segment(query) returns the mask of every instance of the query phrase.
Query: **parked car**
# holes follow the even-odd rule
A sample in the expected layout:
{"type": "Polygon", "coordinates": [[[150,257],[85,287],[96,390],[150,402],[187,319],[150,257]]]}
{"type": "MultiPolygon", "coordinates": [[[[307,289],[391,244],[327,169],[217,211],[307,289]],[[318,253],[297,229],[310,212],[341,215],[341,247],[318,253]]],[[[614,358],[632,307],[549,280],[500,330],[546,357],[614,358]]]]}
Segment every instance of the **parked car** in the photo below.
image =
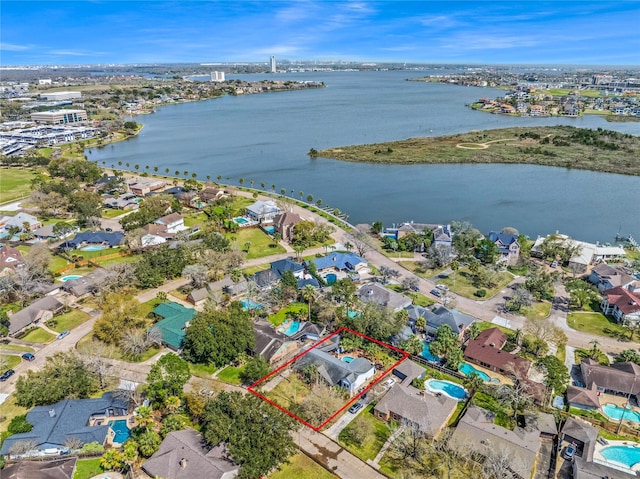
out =
{"type": "Polygon", "coordinates": [[[357,402],[351,406],[348,410],[350,413],[354,414],[364,407],[364,404],[360,402],[357,402]]]}
{"type": "Polygon", "coordinates": [[[439,297],[441,296],[441,292],[437,289],[433,289],[430,291],[434,296],[439,297]]]}
{"type": "Polygon", "coordinates": [[[442,284],[437,284],[436,287],[437,288],[443,291],[448,291],[449,289],[446,285],[442,284]]]}
{"type": "Polygon", "coordinates": [[[565,450],[563,456],[566,460],[573,460],[576,451],[576,447],[574,444],[570,444],[565,450]]]}
{"type": "Polygon", "coordinates": [[[4,382],[5,381],[9,379],[15,372],[13,369],[10,369],[6,371],[0,376],[0,381],[4,382]]]}
{"type": "Polygon", "coordinates": [[[57,336],[58,341],[64,338],[65,337],[70,334],[70,331],[68,330],[66,330],[62,332],[57,336]]]}
{"type": "Polygon", "coordinates": [[[550,265],[551,268],[557,268],[558,266],[558,262],[554,260],[550,265]]]}
{"type": "Polygon", "coordinates": [[[31,361],[35,360],[35,356],[31,353],[24,353],[21,357],[22,359],[27,361],[31,361]]]}
{"type": "Polygon", "coordinates": [[[383,384],[386,388],[390,388],[396,383],[395,378],[391,377],[390,377],[386,379],[383,384]]]}

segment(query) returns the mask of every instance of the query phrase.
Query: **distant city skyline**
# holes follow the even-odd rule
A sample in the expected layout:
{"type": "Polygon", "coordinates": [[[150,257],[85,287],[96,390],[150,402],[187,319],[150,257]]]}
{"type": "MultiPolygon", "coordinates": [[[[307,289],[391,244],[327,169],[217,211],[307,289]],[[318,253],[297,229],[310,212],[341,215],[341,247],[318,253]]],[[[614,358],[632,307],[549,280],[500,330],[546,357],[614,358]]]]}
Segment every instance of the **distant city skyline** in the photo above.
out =
{"type": "Polygon", "coordinates": [[[604,2],[588,0],[563,2],[451,1],[234,1],[178,1],[174,2],[142,1],[24,1],[4,0],[0,20],[0,55],[2,67],[12,65],[245,62],[264,62],[267,66],[272,55],[280,61],[333,61],[503,64],[640,65],[640,2],[628,0],[604,2]]]}

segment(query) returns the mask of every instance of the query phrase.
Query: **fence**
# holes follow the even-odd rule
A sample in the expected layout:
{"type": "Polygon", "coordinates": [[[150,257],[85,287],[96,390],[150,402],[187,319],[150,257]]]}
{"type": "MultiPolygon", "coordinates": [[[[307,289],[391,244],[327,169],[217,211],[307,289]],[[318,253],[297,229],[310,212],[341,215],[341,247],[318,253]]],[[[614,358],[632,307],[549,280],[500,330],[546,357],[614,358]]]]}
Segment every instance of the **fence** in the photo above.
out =
{"type": "Polygon", "coordinates": [[[411,360],[429,368],[434,369],[438,371],[446,374],[456,378],[460,380],[465,380],[466,376],[463,375],[456,371],[454,371],[445,367],[426,360],[420,356],[410,355],[411,360]]]}
{"type": "MultiPolygon", "coordinates": [[[[57,270],[56,273],[63,273],[71,270],[77,267],[80,267],[92,265],[98,267],[98,262],[130,255],[133,254],[129,251],[121,251],[123,252],[112,253],[107,255],[86,259],[69,264],[64,267],[57,270]]],[[[70,259],[64,256],[60,256],[67,260],[71,261],[70,259]]]]}

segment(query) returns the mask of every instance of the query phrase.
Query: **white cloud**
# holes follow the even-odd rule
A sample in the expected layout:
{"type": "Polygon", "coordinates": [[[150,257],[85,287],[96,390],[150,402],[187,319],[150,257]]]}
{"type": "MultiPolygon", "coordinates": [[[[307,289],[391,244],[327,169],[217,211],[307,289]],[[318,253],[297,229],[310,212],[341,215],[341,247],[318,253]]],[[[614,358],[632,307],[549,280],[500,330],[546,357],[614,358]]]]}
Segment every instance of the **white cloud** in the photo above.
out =
{"type": "Polygon", "coordinates": [[[31,47],[26,45],[20,45],[8,43],[0,43],[0,50],[7,51],[25,51],[31,49],[31,47]]]}

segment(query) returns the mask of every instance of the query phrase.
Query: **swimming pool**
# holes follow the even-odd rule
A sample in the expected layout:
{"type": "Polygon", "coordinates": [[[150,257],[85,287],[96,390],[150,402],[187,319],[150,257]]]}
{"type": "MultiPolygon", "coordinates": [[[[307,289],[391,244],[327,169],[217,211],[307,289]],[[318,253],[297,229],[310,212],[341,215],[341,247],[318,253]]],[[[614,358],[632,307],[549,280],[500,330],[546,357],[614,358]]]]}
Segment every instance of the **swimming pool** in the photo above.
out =
{"type": "Polygon", "coordinates": [[[82,278],[82,276],[80,275],[67,275],[60,278],[61,281],[64,282],[72,280],[76,280],[82,278]]]}
{"type": "Polygon", "coordinates": [[[438,363],[439,362],[439,358],[433,355],[430,351],[429,344],[425,342],[423,350],[420,355],[427,360],[429,361],[438,363]]]}
{"type": "Polygon", "coordinates": [[[487,382],[491,382],[491,377],[482,371],[475,368],[466,362],[462,362],[459,366],[459,371],[466,376],[470,376],[472,373],[478,375],[483,381],[487,382]]]}
{"type": "Polygon", "coordinates": [[[337,275],[332,273],[330,273],[325,276],[325,279],[328,285],[330,285],[334,284],[337,280],[337,275]]]}
{"type": "Polygon", "coordinates": [[[611,461],[619,463],[631,468],[636,464],[640,463],[640,445],[635,446],[631,445],[614,445],[602,448],[600,452],[607,461],[611,461]]]}
{"type": "Polygon", "coordinates": [[[92,246],[87,246],[80,249],[82,251],[90,252],[93,251],[100,251],[105,249],[105,246],[99,245],[90,245],[92,246]]]}
{"type": "Polygon", "coordinates": [[[131,434],[127,424],[127,420],[116,420],[114,421],[110,421],[108,424],[115,434],[113,441],[117,443],[122,444],[130,438],[131,434]]]}
{"type": "Polygon", "coordinates": [[[449,381],[430,379],[425,382],[425,388],[430,391],[436,393],[441,393],[459,401],[464,400],[467,396],[467,391],[461,386],[455,383],[449,381]]]}
{"type": "Polygon", "coordinates": [[[275,228],[272,226],[268,226],[263,228],[265,232],[271,235],[273,235],[275,232],[275,228]]]}
{"type": "Polygon", "coordinates": [[[298,321],[287,321],[281,325],[278,329],[281,332],[288,336],[291,336],[297,332],[300,328],[300,322],[298,321]]]}
{"type": "Polygon", "coordinates": [[[235,217],[237,218],[233,218],[233,221],[237,223],[239,225],[245,225],[249,223],[250,222],[246,219],[242,217],[235,217]]]}
{"type": "Polygon", "coordinates": [[[640,422],[640,413],[637,412],[631,409],[625,409],[616,405],[612,404],[604,404],[602,408],[603,413],[610,418],[616,420],[620,420],[624,412],[624,420],[627,420],[635,422],[640,422]]]}
{"type": "Polygon", "coordinates": [[[341,360],[347,363],[351,363],[354,359],[353,357],[349,356],[345,356],[341,358],[341,360]]]}
{"type": "Polygon", "coordinates": [[[261,309],[263,305],[253,302],[255,301],[244,299],[243,298],[240,302],[244,310],[251,309],[261,309]]]}

